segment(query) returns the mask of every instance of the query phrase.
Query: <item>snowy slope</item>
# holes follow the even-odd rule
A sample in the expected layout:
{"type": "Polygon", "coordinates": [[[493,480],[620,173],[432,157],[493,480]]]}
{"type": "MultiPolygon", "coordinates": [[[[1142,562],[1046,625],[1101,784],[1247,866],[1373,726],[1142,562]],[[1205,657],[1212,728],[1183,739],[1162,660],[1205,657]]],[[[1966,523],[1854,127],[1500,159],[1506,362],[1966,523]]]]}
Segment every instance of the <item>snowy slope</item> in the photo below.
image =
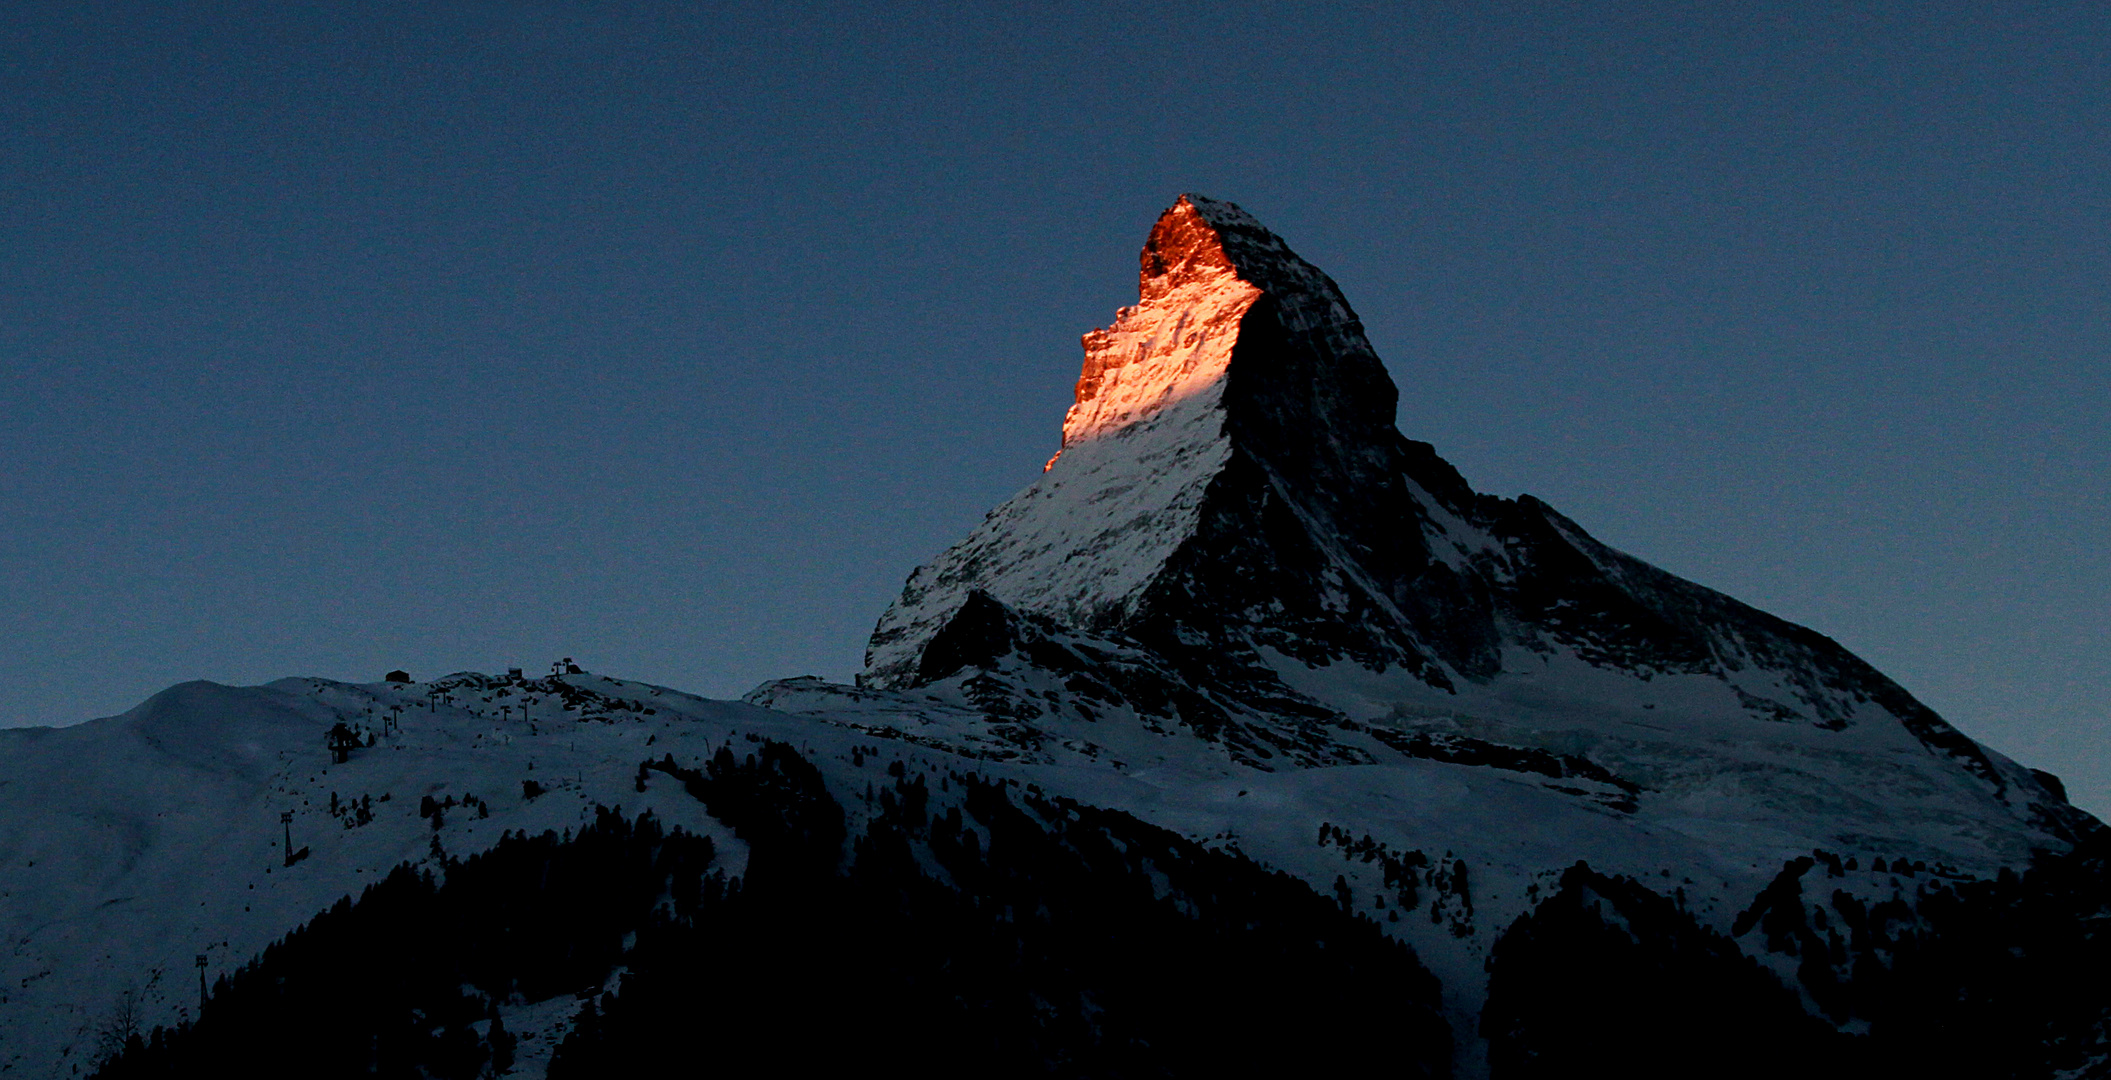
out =
{"type": "MultiPolygon", "coordinates": [[[[1607,548],[1543,503],[1477,495],[1432,451],[1393,428],[1396,391],[1337,286],[1235,206],[1188,196],[1162,217],[1143,250],[1139,302],[1092,335],[1059,452],[1040,480],[925,568],[879,620],[859,686],[802,678],[767,683],[737,704],[584,673],[536,679],[465,674],[409,685],[290,679],[262,687],[176,686],[124,715],[69,728],[0,731],[0,1075],[75,1076],[128,986],[142,994],[145,1024],[174,1022],[196,1003],[196,954],[216,975],[394,866],[487,849],[506,831],[577,828],[600,806],[622,806],[713,837],[730,873],[745,865],[742,844],[660,773],[636,791],[639,762],[670,753],[685,768],[750,735],[800,747],[853,817],[888,764],[935,776],[971,771],[1119,811],[1286,871],[1376,920],[1440,976],[1463,1076],[1485,1075],[1487,1046],[1476,1034],[1495,943],[1579,862],[1645,883],[1794,983],[1800,964],[1740,918],[1790,861],[1826,851],[1839,893],[1908,910],[1916,885],[1877,865],[1921,866],[1924,881],[1990,878],[2101,829],[2039,776],[1972,742],[1838,644],[1607,548]],[[340,722],[376,739],[333,765],[324,734],[340,722]],[[287,866],[280,815],[289,812],[298,863],[287,866]],[[436,828],[423,801],[449,802],[436,828]]],[[[575,1004],[559,999],[507,1005],[506,1027],[523,1035],[520,1075],[538,1075],[575,1004]]]]}
{"type": "Polygon", "coordinates": [[[1718,805],[1805,842],[1920,843],[1953,859],[2016,861],[2034,847],[2062,848],[2096,825],[2033,775],[1974,744],[1884,676],[1828,639],[1609,549],[1538,500],[1479,496],[1427,446],[1404,439],[1392,425],[1397,393],[1336,285],[1235,206],[1189,195],[1162,216],[1145,247],[1139,303],[1086,339],[1086,358],[1060,455],[1040,481],[996,510],[964,541],[915,573],[874,630],[864,685],[904,690],[959,676],[974,707],[1030,728],[1080,715],[1088,726],[1062,735],[1097,742],[1076,697],[1026,685],[1037,667],[1065,686],[1111,664],[1142,696],[1099,678],[1101,704],[1168,719],[1222,745],[1231,761],[1259,768],[1383,762],[1404,756],[1543,766],[1536,754],[1564,759],[1552,778],[1610,782],[1667,819],[1712,821],[1718,805]],[[1063,644],[1093,637],[1089,662],[1063,644]]]}
{"type": "Polygon", "coordinates": [[[1201,835],[1234,834],[1319,884],[1340,867],[1312,857],[1314,819],[1341,824],[1396,851],[1444,852],[1470,865],[1476,915],[1439,933],[1407,928],[1468,1021],[1477,1010],[1488,941],[1572,862],[1684,888],[1719,930],[1783,861],[1821,849],[1869,860],[1904,856],[1974,876],[2018,866],[2101,828],[2037,775],[1978,745],[1837,643],[1610,549],[1537,499],[1481,496],[1432,451],[1392,427],[1397,392],[1336,285],[1235,206],[1188,195],[1161,217],[1144,249],[1140,301],[1086,340],[1085,364],[1059,456],[1041,480],[996,510],[972,535],[915,573],[876,628],[861,689],[788,682],[765,688],[750,700],[1098,776],[1097,798],[1201,835]],[[1192,338],[1208,352],[1191,364],[1179,350],[1192,338]]]}
{"type": "MultiPolygon", "coordinates": [[[[986,735],[979,713],[920,700],[935,719],[906,718],[895,695],[879,695],[885,719],[917,730],[867,723],[854,704],[822,717],[799,713],[801,686],[832,700],[874,693],[802,680],[757,691],[785,709],[702,700],[670,690],[588,674],[536,679],[463,673],[429,683],[356,685],[296,678],[254,688],[192,683],[169,689],[124,715],[68,728],[0,731],[0,926],[10,943],[0,975],[0,1075],[83,1075],[95,1056],[96,1036],[128,989],[139,992],[142,1028],[189,1018],[198,999],[194,955],[205,954],[213,979],[255,956],[267,944],[400,863],[438,867],[438,852],[459,857],[489,848],[504,832],[577,829],[599,805],[644,812],[714,839],[728,873],[742,872],[745,847],[676,784],[653,772],[643,794],[634,789],[638,763],[668,755],[693,768],[721,746],[769,737],[800,748],[850,810],[900,762],[916,774],[977,773],[1132,812],[1216,846],[1235,848],[1326,887],[1342,872],[1361,882],[1365,870],[1312,840],[1323,820],[1350,821],[1378,774],[1265,774],[1234,789],[1207,744],[1176,734],[1195,761],[1130,774],[1084,755],[1032,761],[986,735]],[[376,733],[376,743],[333,765],[324,734],[339,721],[376,733]],[[280,815],[289,809],[297,863],[286,866],[280,815]],[[424,798],[450,802],[437,829],[418,811],[424,798]],[[524,781],[547,790],[529,798],[524,781]]],[[[569,997],[507,1006],[505,1025],[523,1039],[515,1075],[536,1076],[579,1005],[569,997]]],[[[1443,926],[1409,922],[1406,928],[1447,940],[1443,926]]]]}
{"type": "MultiPolygon", "coordinates": [[[[1105,716],[1075,725],[1104,739],[1022,743],[966,700],[959,679],[905,692],[861,689],[801,678],[760,687],[749,704],[710,701],[594,674],[535,680],[462,674],[428,684],[343,684],[298,678],[263,687],[177,686],[125,715],[68,729],[0,732],[0,850],[9,951],[0,979],[0,1070],[23,1076],[67,1076],[94,1051],[94,1033],[128,985],[143,990],[145,1024],[174,1022],[196,1002],[194,955],[204,952],[215,977],[400,861],[433,865],[433,842],[456,857],[489,847],[505,831],[577,828],[598,804],[652,812],[715,840],[731,873],[741,870],[744,846],[657,772],[641,795],[633,787],[638,762],[670,753],[686,767],[751,734],[799,746],[850,810],[896,760],[918,773],[979,772],[1121,811],[1293,873],[1327,894],[1341,877],[1362,911],[1408,942],[1442,981],[1465,1076],[1479,1073],[1475,1030],[1492,942],[1576,861],[1683,890],[1698,916],[1725,930],[1788,859],[1810,852],[1796,817],[1773,822],[1746,797],[1726,794],[1674,816],[1631,813],[1570,793],[1594,782],[1403,756],[1368,765],[1262,770],[1230,762],[1219,745],[1187,729],[1105,716]],[[322,737],[340,719],[377,731],[398,705],[398,728],[335,766],[322,737]],[[286,868],[278,817],[290,808],[294,843],[311,854],[286,868]],[[423,797],[454,800],[437,831],[417,811],[423,797]],[[1413,904],[1387,876],[1388,863],[1409,865],[1413,904]],[[459,803],[470,795],[488,807],[488,818],[459,803]],[[549,790],[529,799],[521,784],[531,780],[549,790]]],[[[506,1026],[523,1037],[519,1075],[534,1075],[578,1005],[566,997],[508,1007],[506,1026]]],[[[1940,861],[1960,843],[1903,831],[1831,843],[1832,849],[1940,861]]],[[[2004,863],[2003,852],[1983,847],[1944,869],[1985,875],[2004,863]]],[[[1897,892],[1874,874],[1850,885],[1879,899],[1897,892]]]]}
{"type": "Polygon", "coordinates": [[[1224,383],[1239,324],[1261,292],[1238,276],[1227,260],[1214,251],[1178,261],[1175,273],[1145,274],[1142,303],[1121,310],[1112,326],[1085,335],[1086,359],[1075,402],[1065,419],[1061,448],[1037,484],[996,510],[942,562],[918,569],[873,636],[867,663],[876,683],[913,681],[925,641],[958,610],[971,586],[994,588],[1008,601],[1055,613],[1079,627],[1122,621],[1181,540],[1196,528],[1207,484],[1226,464],[1228,449],[1222,437],[1224,383]]]}
{"type": "Polygon", "coordinates": [[[462,675],[429,684],[354,686],[304,678],[242,689],[200,682],[176,686],[121,716],[67,728],[0,730],[0,928],[8,945],[0,964],[0,1075],[67,1075],[93,1051],[94,1032],[128,985],[141,993],[147,1026],[183,1018],[198,1002],[196,955],[206,955],[208,976],[224,973],[341,896],[353,895],[398,863],[430,861],[434,842],[455,856],[486,848],[506,830],[568,829],[587,819],[594,803],[655,812],[667,821],[713,837],[737,870],[742,846],[684,796],[630,790],[636,763],[663,752],[699,756],[713,739],[722,745],[736,721],[770,721],[763,711],[590,676],[530,680],[462,675]],[[335,766],[324,734],[341,719],[379,734],[394,707],[398,728],[335,766]],[[443,812],[438,831],[418,811],[425,796],[441,800],[473,796],[489,806],[487,817],[460,805],[443,812]],[[281,814],[289,811],[294,846],[311,854],[285,867],[281,814]],[[542,784],[549,793],[524,799],[523,780],[542,784]]]}

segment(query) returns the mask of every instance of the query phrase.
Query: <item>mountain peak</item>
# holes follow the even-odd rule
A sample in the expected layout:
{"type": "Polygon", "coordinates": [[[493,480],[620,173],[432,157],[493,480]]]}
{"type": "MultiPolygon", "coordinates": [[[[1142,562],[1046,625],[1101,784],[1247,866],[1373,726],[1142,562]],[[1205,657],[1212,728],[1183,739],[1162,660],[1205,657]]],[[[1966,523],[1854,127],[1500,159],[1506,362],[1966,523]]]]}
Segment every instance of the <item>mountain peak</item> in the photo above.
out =
{"type": "Polygon", "coordinates": [[[1084,357],[1074,403],[1064,418],[1062,446],[1040,482],[1000,508],[967,540],[912,576],[901,599],[882,617],[868,653],[868,679],[883,686],[915,681],[925,646],[978,588],[1000,603],[1104,632],[1131,628],[1178,554],[1205,526],[1210,493],[1228,494],[1227,469],[1250,481],[1276,475],[1318,497],[1305,499],[1321,521],[1331,521],[1367,464],[1384,464],[1399,437],[1392,425],[1397,393],[1337,286],[1240,207],[1191,193],[1160,215],[1141,252],[1138,301],[1119,310],[1111,325],[1083,335],[1084,357]]]}
{"type": "Polygon", "coordinates": [[[1282,417],[1309,431],[1322,428],[1360,443],[1390,438],[1397,391],[1366,340],[1360,323],[1332,279],[1302,259],[1256,219],[1233,203],[1186,193],[1157,219],[1140,254],[1139,300],[1118,312],[1113,324],[1083,335],[1084,360],[1073,404],[1065,418],[1061,453],[1081,442],[1124,431],[1203,394],[1211,407],[1222,405],[1236,350],[1240,401],[1270,400],[1268,411],[1314,414],[1282,417]]]}
{"type": "Polygon", "coordinates": [[[1161,214],[1141,251],[1139,293],[1146,300],[1192,277],[1238,272],[1231,254],[1235,251],[1250,256],[1273,248],[1287,255],[1289,250],[1256,219],[1235,204],[1190,193],[1181,195],[1174,205],[1161,214]]]}
{"type": "MultiPolygon", "coordinates": [[[[1127,673],[1094,692],[1204,734],[1238,763],[1265,768],[1370,762],[1388,755],[1462,754],[1517,763],[1590,745],[1702,786],[1761,746],[1844,763],[1825,797],[1852,803],[1856,784],[1920,753],[1929,783],[1957,790],[1997,819],[2020,815],[2058,836],[2090,826],[2024,769],[1988,753],[1838,643],[1611,549],[1538,499],[1478,495],[1429,445],[1405,439],[1393,425],[1398,392],[1337,285],[1237,206],[1188,194],[1157,219],[1141,255],[1138,302],[1083,339],[1085,361],[1060,452],[1036,483],[994,510],[967,538],[913,574],[874,630],[864,681],[882,691],[957,681],[990,717],[1052,715],[1046,676],[1091,655],[1127,673]]],[[[1617,765],[1579,760],[1560,775],[1606,776],[1628,798],[1641,789],[1617,765]]]]}
{"type": "Polygon", "coordinates": [[[1178,203],[1161,215],[1142,251],[1138,304],[1120,309],[1112,325],[1083,334],[1084,359],[1073,405],[1064,420],[1062,447],[1044,471],[1076,444],[1126,431],[1215,388],[1225,378],[1239,323],[1263,291],[1242,277],[1225,248],[1222,222],[1253,221],[1234,205],[1183,195],[1178,203]]]}

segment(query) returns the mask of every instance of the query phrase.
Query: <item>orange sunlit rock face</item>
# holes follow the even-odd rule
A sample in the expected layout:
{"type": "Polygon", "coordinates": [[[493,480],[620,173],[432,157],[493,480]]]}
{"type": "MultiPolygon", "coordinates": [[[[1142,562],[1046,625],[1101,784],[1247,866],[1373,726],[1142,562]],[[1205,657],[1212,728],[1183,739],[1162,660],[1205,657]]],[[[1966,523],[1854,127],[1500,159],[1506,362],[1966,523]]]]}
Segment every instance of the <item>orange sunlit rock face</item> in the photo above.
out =
{"type": "Polygon", "coordinates": [[[1139,304],[1119,310],[1113,325],[1083,335],[1085,358],[1074,402],[1064,421],[1062,450],[1152,419],[1172,405],[1200,397],[1219,395],[1241,319],[1263,292],[1239,278],[1216,233],[1185,196],[1159,219],[1141,255],[1139,304]]]}

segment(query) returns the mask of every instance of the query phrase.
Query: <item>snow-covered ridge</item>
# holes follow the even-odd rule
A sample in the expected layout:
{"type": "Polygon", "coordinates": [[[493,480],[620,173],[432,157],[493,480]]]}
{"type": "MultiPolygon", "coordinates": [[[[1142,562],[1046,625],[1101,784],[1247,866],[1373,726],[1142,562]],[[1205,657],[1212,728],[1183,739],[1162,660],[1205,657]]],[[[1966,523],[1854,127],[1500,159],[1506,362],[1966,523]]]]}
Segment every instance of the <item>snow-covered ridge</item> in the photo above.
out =
{"type": "Polygon", "coordinates": [[[1210,218],[1245,217],[1227,205],[1186,196],[1159,219],[1145,252],[1138,304],[1121,309],[1112,325],[1083,335],[1085,358],[1074,404],[1065,417],[1061,447],[1040,480],[993,512],[968,538],[911,577],[901,598],[881,618],[868,652],[868,681],[878,686],[905,684],[917,678],[924,646],[974,589],[988,592],[1008,604],[1053,614],[1077,625],[1119,625],[1129,617],[1138,597],[1179,545],[1196,529],[1205,488],[1229,460],[1224,399],[1227,376],[1243,320],[1263,293],[1234,267],[1210,218]]]}
{"type": "MultiPolygon", "coordinates": [[[[355,895],[403,861],[429,866],[491,847],[505,831],[576,830],[598,804],[656,813],[665,823],[714,838],[736,872],[746,848],[687,796],[665,785],[638,791],[631,772],[641,760],[670,752],[689,762],[723,744],[734,725],[768,728],[775,717],[762,710],[591,674],[529,678],[465,673],[423,683],[344,684],[322,679],[287,679],[255,688],[192,682],[167,689],[125,714],[62,729],[0,729],[0,1009],[0,1076],[87,1075],[114,1002],[132,990],[141,1032],[196,1015],[200,954],[216,979],[342,896],[355,895]],[[375,740],[336,762],[324,735],[340,722],[375,740]],[[429,800],[448,807],[438,815],[421,813],[429,800]]],[[[529,1039],[523,1054],[547,1053],[547,1040],[529,1039]]]]}
{"type": "Polygon", "coordinates": [[[1983,749],[1837,643],[1608,548],[1541,501],[1481,496],[1428,446],[1405,439],[1393,425],[1398,392],[1336,284],[1236,206],[1190,194],[1160,217],[1142,251],[1138,303],[1086,338],[1084,364],[1062,451],[1041,480],[995,510],[968,538],[915,573],[874,631],[864,683],[877,690],[951,687],[1007,730],[1028,727],[1071,744],[1114,744],[1093,718],[1115,710],[1140,725],[1185,725],[1217,743],[1232,763],[1268,769],[1382,762],[1401,755],[1520,768],[1641,816],[1701,820],[1713,831],[1763,819],[1803,844],[1862,834],[1968,861],[2013,859],[2034,847],[2061,847],[2097,825],[2023,768],[1983,749]],[[1072,709],[1063,690],[1103,685],[1093,703],[1072,709]],[[1890,783],[1890,800],[1867,798],[1873,783],[1890,783]]]}
{"type": "MultiPolygon", "coordinates": [[[[1062,445],[1039,481],[995,510],[969,537],[911,576],[900,599],[880,618],[868,651],[866,681],[876,686],[903,686],[918,679],[923,648],[974,591],[1082,627],[1119,630],[1140,618],[1146,592],[1203,527],[1203,496],[1232,463],[1235,444],[1252,453],[1275,425],[1268,403],[1286,380],[1313,388],[1290,423],[1315,445],[1353,448],[1391,426],[1396,394],[1336,285],[1238,207],[1191,193],[1161,215],[1142,250],[1138,302],[1119,311],[1112,325],[1083,335],[1084,359],[1074,403],[1064,419],[1062,445]],[[1299,346],[1286,354],[1279,346],[1287,338],[1299,346]],[[1252,433],[1236,438],[1241,418],[1252,433]],[[1306,370],[1315,358],[1328,372],[1306,370]]],[[[1273,467],[1293,481],[1307,481],[1309,470],[1285,461],[1273,467]]]]}

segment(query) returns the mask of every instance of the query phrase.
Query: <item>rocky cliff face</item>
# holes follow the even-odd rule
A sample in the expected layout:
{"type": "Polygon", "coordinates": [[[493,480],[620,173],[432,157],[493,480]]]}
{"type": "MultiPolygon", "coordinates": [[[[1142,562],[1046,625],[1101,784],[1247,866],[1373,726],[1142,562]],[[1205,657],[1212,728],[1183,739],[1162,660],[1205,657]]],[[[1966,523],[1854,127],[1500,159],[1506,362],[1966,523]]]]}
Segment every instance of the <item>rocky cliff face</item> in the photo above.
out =
{"type": "Polygon", "coordinates": [[[1770,802],[1859,803],[1854,786],[1904,769],[1916,791],[1941,792],[1943,819],[1968,802],[1971,817],[2010,823],[2042,842],[2064,843],[2093,824],[2025,770],[1988,753],[1836,642],[1612,550],[1539,500],[1478,495],[1429,445],[1404,438],[1393,425],[1398,392],[1336,284],[1236,206],[1189,194],[1161,216],[1142,252],[1139,302],[1084,338],[1085,361],[1059,452],[1038,482],[994,511],[970,537],[915,573],[872,635],[866,685],[895,690],[955,681],[990,713],[1036,730],[1112,706],[1188,728],[1221,745],[1234,761],[1261,767],[1375,762],[1400,754],[1536,763],[1528,771],[1607,780],[1591,796],[1624,805],[1635,796],[1757,786],[1770,802]],[[1755,756],[1781,760],[1784,772],[1729,782],[1755,756]]]}

